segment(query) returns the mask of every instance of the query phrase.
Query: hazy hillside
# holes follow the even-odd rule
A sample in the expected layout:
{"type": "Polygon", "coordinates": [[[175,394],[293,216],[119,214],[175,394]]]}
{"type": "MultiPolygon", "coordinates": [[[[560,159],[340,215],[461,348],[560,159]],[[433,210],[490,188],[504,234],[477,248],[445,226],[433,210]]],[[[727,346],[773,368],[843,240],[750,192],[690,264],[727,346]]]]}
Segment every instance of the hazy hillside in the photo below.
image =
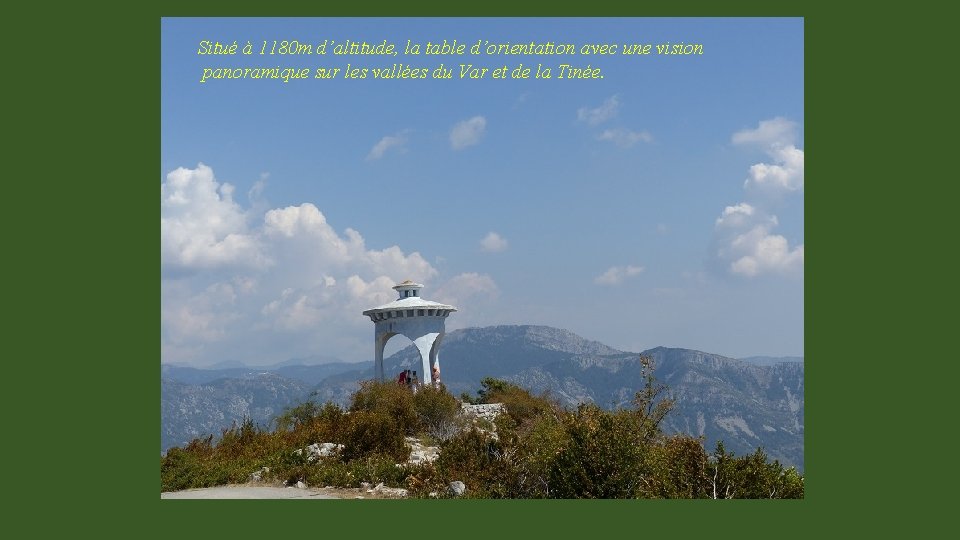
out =
{"type": "Polygon", "coordinates": [[[161,378],[191,384],[203,384],[226,378],[252,378],[264,373],[271,373],[310,384],[317,384],[330,376],[335,374],[358,369],[358,364],[341,362],[313,365],[291,364],[286,362],[274,366],[256,367],[236,367],[212,369],[203,369],[165,364],[161,366],[161,378]]]}
{"type": "Polygon", "coordinates": [[[311,388],[308,384],[270,373],[265,373],[245,378],[219,379],[207,384],[189,384],[169,379],[161,379],[161,451],[171,447],[185,444],[194,438],[211,434],[218,436],[223,428],[231,426],[235,421],[239,426],[246,417],[264,425],[286,407],[304,401],[309,395],[311,388]]]}

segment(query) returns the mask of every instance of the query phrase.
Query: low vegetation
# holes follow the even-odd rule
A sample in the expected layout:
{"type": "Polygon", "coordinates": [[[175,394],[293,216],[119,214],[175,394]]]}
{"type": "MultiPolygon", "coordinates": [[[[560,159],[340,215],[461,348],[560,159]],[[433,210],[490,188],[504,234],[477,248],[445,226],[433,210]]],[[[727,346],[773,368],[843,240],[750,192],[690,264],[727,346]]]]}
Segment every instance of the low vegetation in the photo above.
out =
{"type": "Polygon", "coordinates": [[[256,427],[250,420],[225,431],[215,444],[212,436],[196,439],[183,447],[171,448],[161,460],[161,491],[167,491],[247,482],[252,472],[260,471],[264,480],[318,486],[359,487],[362,482],[407,488],[411,497],[446,497],[449,483],[458,479],[468,487],[463,497],[488,498],[803,498],[804,478],[795,470],[770,461],[762,449],[741,457],[726,451],[720,442],[711,454],[704,449],[701,439],[685,435],[665,435],[659,425],[673,405],[663,386],[654,381],[652,362],[644,358],[644,386],[629,409],[607,411],[593,405],[582,405],[574,410],[564,409],[547,395],[537,396],[507,381],[485,378],[478,396],[462,396],[462,400],[478,403],[502,403],[507,411],[492,422],[471,422],[460,416],[460,402],[443,388],[425,388],[416,393],[392,383],[363,382],[346,411],[335,405],[306,402],[279,415],[272,430],[256,427]],[[432,464],[407,464],[409,435],[440,446],[440,456],[432,464]],[[304,447],[321,442],[339,442],[344,448],[328,457],[313,457],[304,447]]]}

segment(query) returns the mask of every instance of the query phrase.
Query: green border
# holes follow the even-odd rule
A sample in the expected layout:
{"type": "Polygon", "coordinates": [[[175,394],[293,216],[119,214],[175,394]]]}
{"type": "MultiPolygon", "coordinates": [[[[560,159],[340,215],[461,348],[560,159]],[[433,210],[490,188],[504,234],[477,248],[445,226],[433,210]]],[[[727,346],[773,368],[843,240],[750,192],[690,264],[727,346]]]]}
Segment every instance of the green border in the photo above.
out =
{"type": "MultiPolygon", "coordinates": [[[[867,184],[887,170],[944,174],[925,162],[912,169],[893,163],[893,145],[880,144],[880,136],[915,124],[888,102],[898,91],[911,92],[914,82],[890,75],[924,56],[908,54],[906,44],[945,31],[948,17],[932,17],[921,26],[904,25],[897,14],[864,14],[859,8],[822,8],[758,1],[699,1],[645,3],[626,8],[606,6],[538,8],[500,0],[467,7],[450,2],[326,5],[316,2],[290,2],[270,7],[254,2],[168,2],[109,8],[85,5],[7,18],[16,33],[8,36],[7,66],[11,108],[8,129],[22,140],[8,156],[15,176],[7,178],[5,231],[10,240],[8,312],[20,319],[9,338],[8,428],[23,452],[4,450],[8,486],[16,486],[22,499],[53,499],[43,512],[12,512],[14,522],[30,515],[33,531],[151,533],[196,536],[225,533],[245,535],[324,533],[477,536],[533,534],[583,535],[623,528],[639,534],[717,534],[764,538],[843,530],[905,532],[908,521],[922,531],[948,498],[904,509],[897,500],[937,495],[914,478],[928,474],[925,460],[908,469],[906,452],[921,434],[902,391],[883,404],[870,400],[871,388],[885,388],[916,368],[893,369],[902,360],[934,362],[931,347],[902,348],[892,339],[921,327],[917,321],[899,327],[880,318],[888,313],[899,322],[883,270],[909,268],[908,261],[885,259],[876,272],[867,272],[856,259],[873,255],[920,256],[920,250],[907,247],[905,230],[864,220],[886,208],[902,208],[902,194],[867,184]],[[158,500],[156,457],[159,268],[156,182],[159,141],[159,20],[161,16],[370,15],[400,16],[451,15],[654,16],[804,16],[806,39],[806,150],[809,156],[807,243],[805,326],[808,388],[806,461],[807,495],[804,501],[707,503],[683,501],[405,501],[298,503],[175,502],[158,500]],[[879,116],[901,125],[873,131],[879,116]]],[[[916,290],[930,295],[947,274],[938,266],[916,290]]],[[[910,105],[919,115],[938,111],[924,99],[910,105]]],[[[946,200],[931,202],[918,213],[946,211],[946,200]]],[[[928,461],[949,459],[946,445],[928,461]]],[[[902,147],[919,151],[921,144],[907,140],[902,147]]],[[[947,225],[927,217],[923,224],[947,225]]]]}

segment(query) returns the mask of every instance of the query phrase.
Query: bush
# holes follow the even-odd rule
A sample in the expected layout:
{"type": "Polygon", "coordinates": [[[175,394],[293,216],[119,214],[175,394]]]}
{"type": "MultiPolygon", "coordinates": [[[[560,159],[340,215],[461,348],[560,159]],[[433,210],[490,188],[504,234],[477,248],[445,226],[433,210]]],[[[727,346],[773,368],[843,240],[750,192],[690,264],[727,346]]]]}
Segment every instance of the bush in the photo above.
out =
{"type": "Polygon", "coordinates": [[[342,439],[347,422],[349,418],[340,407],[332,403],[327,403],[317,411],[311,419],[287,435],[287,440],[291,446],[302,447],[315,443],[328,442],[338,442],[342,439]]]}
{"type": "Polygon", "coordinates": [[[744,498],[755,499],[778,498],[804,498],[804,479],[795,469],[791,468],[785,470],[778,461],[768,462],[767,457],[762,448],[758,448],[754,453],[738,458],[732,453],[726,452],[722,443],[719,441],[713,455],[714,459],[708,469],[707,474],[710,479],[710,496],[717,498],[744,498]]]}
{"type": "Polygon", "coordinates": [[[274,418],[273,422],[279,430],[286,431],[302,426],[309,423],[320,414],[322,407],[318,404],[311,400],[295,406],[286,408],[283,413],[274,418]]]}
{"type": "Polygon", "coordinates": [[[511,471],[510,462],[505,459],[503,444],[474,428],[461,432],[442,444],[440,454],[435,464],[437,473],[433,489],[443,495],[449,482],[456,480],[464,482],[468,487],[468,496],[501,498],[511,496],[511,471]]]}
{"type": "Polygon", "coordinates": [[[442,384],[439,388],[428,386],[424,387],[413,396],[413,404],[418,423],[419,429],[424,431],[428,436],[436,441],[446,441],[459,432],[463,423],[460,415],[461,407],[460,402],[448,392],[442,384]]]}
{"type": "Polygon", "coordinates": [[[413,435],[418,425],[416,412],[414,408],[413,395],[408,389],[391,382],[383,383],[371,380],[360,382],[360,388],[352,395],[349,409],[351,413],[361,411],[382,413],[394,419],[394,423],[399,426],[403,433],[413,435]]]}
{"type": "Polygon", "coordinates": [[[649,467],[648,475],[640,490],[639,496],[646,498],[665,498],[669,499],[690,498],[704,498],[709,497],[708,457],[702,445],[702,440],[686,435],[674,435],[664,440],[662,444],[652,445],[648,461],[649,467]]]}
{"type": "Polygon", "coordinates": [[[648,447],[642,439],[642,418],[631,411],[606,412],[593,405],[582,405],[576,413],[569,414],[564,417],[564,426],[567,437],[566,444],[558,453],[550,466],[550,496],[560,498],[631,498],[636,496],[647,473],[646,462],[648,447]]]}
{"type": "Polygon", "coordinates": [[[553,414],[561,408],[546,395],[535,396],[527,390],[509,382],[488,377],[480,381],[483,387],[479,392],[482,403],[502,403],[506,409],[507,415],[512,422],[512,426],[506,427],[519,427],[532,421],[537,417],[547,414],[553,414]]]}
{"type": "Polygon", "coordinates": [[[394,459],[394,463],[405,462],[410,454],[405,441],[405,433],[403,427],[394,417],[383,411],[376,411],[358,410],[350,413],[341,442],[345,446],[340,455],[344,461],[349,461],[367,457],[377,454],[389,456],[394,459]]]}

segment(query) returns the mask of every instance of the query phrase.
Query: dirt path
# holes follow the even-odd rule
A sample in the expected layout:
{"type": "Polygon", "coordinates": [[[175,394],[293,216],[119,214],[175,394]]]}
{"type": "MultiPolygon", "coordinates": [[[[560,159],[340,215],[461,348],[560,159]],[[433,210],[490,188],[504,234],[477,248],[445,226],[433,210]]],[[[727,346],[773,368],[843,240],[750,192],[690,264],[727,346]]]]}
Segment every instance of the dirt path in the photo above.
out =
{"type": "Polygon", "coordinates": [[[203,488],[161,493],[161,499],[377,499],[384,498],[380,494],[367,492],[358,488],[303,488],[276,486],[269,486],[250,484],[242,484],[207,488],[203,488]]]}

